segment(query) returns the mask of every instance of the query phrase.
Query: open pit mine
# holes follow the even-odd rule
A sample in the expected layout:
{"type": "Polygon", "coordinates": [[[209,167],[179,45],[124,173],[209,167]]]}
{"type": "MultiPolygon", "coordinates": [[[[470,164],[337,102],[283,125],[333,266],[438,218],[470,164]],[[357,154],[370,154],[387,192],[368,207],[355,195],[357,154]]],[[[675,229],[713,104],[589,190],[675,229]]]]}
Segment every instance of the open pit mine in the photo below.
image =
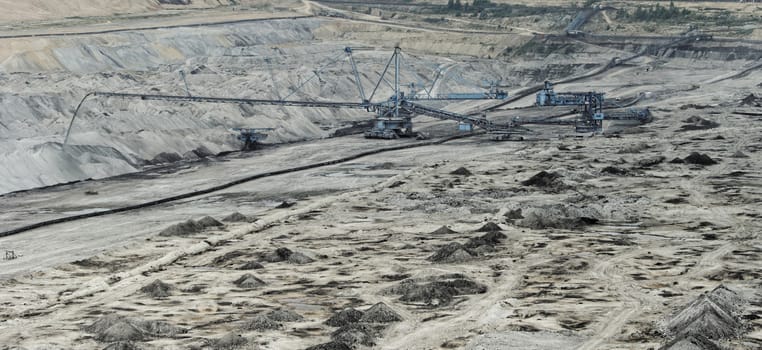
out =
{"type": "Polygon", "coordinates": [[[284,0],[0,0],[0,350],[97,349],[282,349],[313,350],[380,349],[557,350],[574,349],[709,350],[762,349],[762,3],[755,1],[376,0],[372,1],[284,0]]]}

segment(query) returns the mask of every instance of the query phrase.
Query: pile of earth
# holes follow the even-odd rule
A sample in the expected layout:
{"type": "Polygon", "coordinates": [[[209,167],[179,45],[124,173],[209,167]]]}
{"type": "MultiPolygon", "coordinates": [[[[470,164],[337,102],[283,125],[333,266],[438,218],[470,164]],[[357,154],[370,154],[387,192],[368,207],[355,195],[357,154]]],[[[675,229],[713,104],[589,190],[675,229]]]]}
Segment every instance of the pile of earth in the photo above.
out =
{"type": "Polygon", "coordinates": [[[464,244],[456,242],[452,242],[441,247],[432,255],[426,259],[436,263],[459,263],[468,261],[482,255],[487,252],[493,251],[495,246],[500,243],[502,239],[507,238],[504,234],[498,231],[492,231],[480,236],[471,238],[464,244]]]}
{"type": "Polygon", "coordinates": [[[515,221],[516,226],[534,229],[546,229],[550,228],[563,229],[580,229],[586,226],[597,224],[601,220],[602,216],[596,209],[586,206],[580,207],[574,205],[560,204],[551,204],[526,209],[522,211],[523,218],[515,221]]]}
{"type": "Polygon", "coordinates": [[[91,324],[83,327],[83,330],[88,333],[94,334],[96,340],[104,342],[129,342],[149,340],[153,338],[172,337],[186,333],[186,329],[180,328],[163,321],[154,321],[137,318],[121,316],[114,314],[109,314],[99,318],[91,324]]]}
{"type": "Polygon", "coordinates": [[[753,94],[749,94],[749,95],[742,99],[740,104],[742,105],[740,106],[745,106],[762,107],[762,97],[758,97],[753,94]]]}
{"type": "Polygon", "coordinates": [[[446,226],[441,226],[441,227],[434,231],[429,234],[434,235],[442,235],[458,233],[446,226]]]}
{"type": "Polygon", "coordinates": [[[403,319],[399,314],[383,302],[379,302],[363,312],[352,308],[345,309],[336,313],[324,323],[330,326],[339,328],[335,331],[331,333],[331,342],[316,345],[308,348],[307,350],[334,350],[355,349],[359,346],[372,346],[376,345],[376,338],[381,337],[383,331],[390,323],[402,321],[403,319]]]}
{"type": "Polygon", "coordinates": [[[685,124],[680,127],[679,131],[705,130],[715,128],[720,126],[720,124],[716,122],[712,121],[696,116],[693,116],[688,118],[683,121],[685,124]]]}
{"type": "Polygon", "coordinates": [[[473,175],[469,170],[464,167],[461,167],[451,172],[450,174],[454,175],[463,176],[469,176],[473,175]]]}
{"type": "Polygon", "coordinates": [[[236,279],[233,283],[240,288],[248,289],[252,289],[264,286],[267,284],[262,280],[252,274],[247,273],[236,279]]]}
{"type": "Polygon", "coordinates": [[[169,297],[171,294],[171,290],[174,289],[171,285],[164,282],[158,279],[156,279],[151,283],[141,288],[141,292],[146,294],[155,299],[161,299],[169,297]]]}
{"type": "Polygon", "coordinates": [[[717,161],[708,156],[708,155],[696,152],[692,152],[691,154],[683,159],[684,163],[699,165],[713,165],[717,164],[717,161]]]}
{"type": "Polygon", "coordinates": [[[742,314],[747,303],[743,297],[721,284],[711,291],[701,295],[696,299],[680,309],[663,323],[663,332],[667,337],[672,339],[665,349],[679,349],[678,344],[687,342],[712,343],[717,340],[733,338],[742,334],[745,330],[742,314]]]}
{"type": "Polygon", "coordinates": [[[225,225],[208,215],[197,221],[191,220],[172,225],[159,233],[159,236],[187,236],[201,232],[208,228],[217,228],[222,227],[225,225]]]}
{"type": "Polygon", "coordinates": [[[423,278],[414,278],[402,280],[396,285],[386,289],[384,293],[399,295],[401,301],[408,303],[421,305],[429,307],[439,307],[448,305],[453,301],[456,296],[466,295],[481,294],[486,293],[487,289],[485,285],[476,282],[462,274],[455,273],[423,278]]]}
{"type": "Polygon", "coordinates": [[[222,219],[223,222],[250,222],[257,221],[252,218],[250,218],[245,215],[238,212],[234,212],[227,216],[222,219]]]}
{"type": "Polygon", "coordinates": [[[554,193],[562,191],[570,187],[562,181],[562,177],[559,173],[551,172],[541,171],[525,181],[521,182],[522,185],[527,186],[536,187],[548,192],[552,192],[554,193]]]}
{"type": "Polygon", "coordinates": [[[265,254],[260,254],[260,260],[267,262],[274,263],[286,261],[293,264],[306,264],[314,262],[315,260],[302,253],[293,251],[287,248],[277,248],[276,250],[265,254]]]}
{"type": "Polygon", "coordinates": [[[292,311],[279,309],[281,310],[273,310],[266,313],[261,313],[246,321],[241,328],[248,331],[254,330],[257,331],[262,331],[283,328],[283,323],[294,322],[300,322],[304,320],[302,316],[292,311]]]}
{"type": "Polygon", "coordinates": [[[212,340],[207,340],[206,347],[215,350],[227,350],[244,349],[249,343],[249,339],[239,334],[235,333],[229,333],[218,339],[212,340]]]}

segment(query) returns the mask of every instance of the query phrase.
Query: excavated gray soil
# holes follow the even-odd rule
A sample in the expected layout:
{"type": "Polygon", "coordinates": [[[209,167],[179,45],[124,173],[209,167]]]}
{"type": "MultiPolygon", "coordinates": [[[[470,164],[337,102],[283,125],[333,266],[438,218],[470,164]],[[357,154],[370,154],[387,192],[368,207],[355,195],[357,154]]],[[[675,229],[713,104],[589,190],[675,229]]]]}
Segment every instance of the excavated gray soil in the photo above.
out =
{"type": "Polygon", "coordinates": [[[717,164],[717,161],[708,156],[708,155],[696,152],[692,152],[691,154],[683,159],[685,163],[700,165],[713,165],[717,164]]]}
{"type": "Polygon", "coordinates": [[[241,335],[236,333],[229,333],[219,339],[210,342],[210,347],[215,350],[230,350],[241,349],[245,347],[249,342],[249,340],[241,335]]]}
{"type": "Polygon", "coordinates": [[[293,251],[287,248],[281,247],[283,248],[278,248],[274,251],[261,256],[261,260],[273,263],[286,261],[293,264],[306,264],[314,262],[314,259],[311,258],[302,253],[293,251]]]}
{"type": "Polygon", "coordinates": [[[224,226],[224,224],[214,218],[210,216],[206,216],[196,222],[204,228],[220,227],[224,226]]]}
{"type": "Polygon", "coordinates": [[[549,192],[559,192],[568,188],[568,186],[562,182],[562,175],[552,172],[541,171],[533,176],[526,180],[520,183],[525,186],[535,187],[543,190],[549,192]]]}
{"type": "Polygon", "coordinates": [[[279,322],[296,322],[303,321],[304,317],[292,311],[288,310],[279,310],[272,310],[265,315],[272,320],[279,322]]]}
{"type": "Polygon", "coordinates": [[[440,248],[432,255],[426,259],[433,262],[442,263],[455,263],[468,261],[473,259],[477,254],[471,252],[465,247],[461,244],[456,242],[452,242],[440,248]]]}
{"type": "Polygon", "coordinates": [[[403,320],[401,316],[395,311],[383,302],[379,302],[364,312],[363,316],[360,318],[359,322],[364,323],[383,323],[398,322],[403,320]]]}
{"type": "Polygon", "coordinates": [[[233,282],[237,286],[241,288],[250,289],[261,287],[266,285],[266,283],[252,274],[247,274],[243,275],[233,282]]]}
{"type": "Polygon", "coordinates": [[[493,222],[488,222],[478,229],[475,231],[480,232],[487,232],[502,231],[502,228],[497,224],[493,222]]]}
{"type": "Polygon", "coordinates": [[[224,226],[225,225],[210,216],[206,216],[197,221],[190,220],[173,225],[165,229],[159,233],[159,236],[186,236],[198,233],[208,228],[215,228],[224,226]]]}
{"type": "Polygon", "coordinates": [[[439,235],[452,234],[457,233],[457,232],[451,229],[446,226],[442,226],[436,230],[430,233],[430,234],[435,235],[439,235]]]}
{"type": "Polygon", "coordinates": [[[720,124],[697,116],[693,116],[684,120],[685,125],[682,125],[678,131],[682,131],[703,130],[712,129],[720,126],[720,124]]]}
{"type": "Polygon", "coordinates": [[[174,289],[172,285],[165,283],[158,279],[147,285],[141,288],[141,292],[145,293],[155,299],[160,299],[169,297],[171,295],[171,291],[174,289]]]}
{"type": "Polygon", "coordinates": [[[474,174],[464,167],[461,167],[451,172],[450,174],[454,175],[463,176],[471,176],[474,174]]]}
{"type": "Polygon", "coordinates": [[[359,322],[362,317],[364,313],[362,311],[351,308],[347,308],[336,313],[329,318],[324,324],[335,327],[340,327],[359,322]]]}
{"type": "Polygon", "coordinates": [[[84,331],[95,335],[95,339],[104,342],[123,342],[147,340],[151,338],[169,337],[173,337],[187,332],[187,330],[172,325],[166,322],[158,321],[145,320],[138,318],[126,317],[113,314],[109,314],[101,317],[88,326],[83,327],[84,331]]]}
{"type": "Polygon", "coordinates": [[[249,261],[242,265],[237,269],[242,270],[250,270],[261,269],[265,267],[260,263],[255,261],[249,261]]]}
{"type": "Polygon", "coordinates": [[[568,229],[579,229],[583,227],[597,223],[600,219],[600,214],[594,209],[587,207],[579,207],[561,204],[553,204],[537,207],[529,208],[523,212],[524,218],[515,222],[519,226],[534,229],[545,229],[549,228],[568,229]]]}
{"type": "Polygon", "coordinates": [[[255,331],[262,331],[266,330],[279,329],[284,326],[280,323],[271,319],[265,315],[259,314],[250,319],[245,321],[241,328],[244,330],[255,331]]]}
{"type": "Polygon", "coordinates": [[[721,285],[709,292],[701,295],[696,299],[681,309],[665,323],[665,334],[670,337],[693,336],[702,336],[713,340],[737,337],[744,331],[743,321],[740,314],[747,302],[736,293],[721,285]]]}
{"type": "Polygon", "coordinates": [[[334,342],[341,343],[354,348],[358,345],[371,346],[375,345],[375,338],[379,336],[379,332],[371,325],[363,323],[354,323],[339,328],[331,334],[331,338],[334,342]]]}
{"type": "Polygon", "coordinates": [[[159,236],[185,236],[194,234],[199,232],[203,230],[203,226],[192,220],[188,220],[168,227],[159,233],[159,236]]]}
{"type": "Polygon", "coordinates": [[[456,296],[486,293],[487,287],[471,280],[461,274],[450,274],[421,279],[407,279],[402,281],[397,285],[386,290],[387,293],[401,295],[400,300],[406,302],[411,303],[422,304],[431,307],[437,307],[449,305],[456,296]]]}
{"type": "Polygon", "coordinates": [[[711,340],[704,336],[699,334],[697,335],[688,335],[684,334],[676,338],[658,350],[725,350],[720,347],[711,340]]]}
{"type": "Polygon", "coordinates": [[[235,212],[231,214],[222,218],[222,222],[249,222],[250,218],[238,212],[235,212]]]}
{"type": "Polygon", "coordinates": [[[143,349],[143,348],[136,344],[132,342],[126,341],[121,341],[117,342],[115,342],[108,344],[105,348],[104,346],[103,350],[139,350],[143,349]]]}
{"type": "Polygon", "coordinates": [[[311,346],[305,349],[306,350],[352,350],[353,348],[341,342],[333,341],[331,341],[331,342],[319,344],[317,345],[311,346]]]}

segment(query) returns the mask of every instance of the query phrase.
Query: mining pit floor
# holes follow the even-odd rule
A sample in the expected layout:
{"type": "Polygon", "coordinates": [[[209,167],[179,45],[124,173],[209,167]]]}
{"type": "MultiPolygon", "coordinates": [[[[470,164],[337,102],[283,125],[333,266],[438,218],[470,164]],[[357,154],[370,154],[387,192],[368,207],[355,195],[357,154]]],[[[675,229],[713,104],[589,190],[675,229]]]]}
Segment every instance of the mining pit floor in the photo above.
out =
{"type": "MultiPolygon", "coordinates": [[[[760,85],[759,59],[730,64],[715,60],[647,55],[596,75],[557,86],[559,92],[594,89],[625,100],[640,96],[636,106],[650,108],[654,120],[642,125],[607,121],[604,135],[575,134],[570,126],[534,126],[524,141],[494,142],[485,134],[467,135],[430,146],[417,139],[369,140],[360,135],[292,140],[260,149],[148,167],[121,175],[0,194],[0,220],[3,231],[55,218],[128,206],[205,188],[256,174],[341,158],[374,149],[399,145],[412,146],[331,165],[258,179],[215,192],[136,210],[47,226],[0,238],[0,250],[13,252],[17,257],[0,261],[0,349],[730,349],[762,349],[762,175],[762,129],[760,85]]],[[[486,114],[495,121],[568,112],[565,108],[533,109],[531,95],[486,114]]],[[[457,134],[455,122],[416,117],[416,128],[437,141],[457,134]]],[[[564,63],[599,65],[625,50],[595,47],[584,53],[563,56],[564,63]]],[[[531,71],[549,62],[531,58],[511,61],[513,69],[531,71]]],[[[307,19],[304,26],[359,25],[333,18],[307,19]]],[[[491,102],[447,105],[458,113],[483,109],[491,102]]],[[[450,59],[485,66],[490,60],[471,60],[455,55],[450,59]]]]}

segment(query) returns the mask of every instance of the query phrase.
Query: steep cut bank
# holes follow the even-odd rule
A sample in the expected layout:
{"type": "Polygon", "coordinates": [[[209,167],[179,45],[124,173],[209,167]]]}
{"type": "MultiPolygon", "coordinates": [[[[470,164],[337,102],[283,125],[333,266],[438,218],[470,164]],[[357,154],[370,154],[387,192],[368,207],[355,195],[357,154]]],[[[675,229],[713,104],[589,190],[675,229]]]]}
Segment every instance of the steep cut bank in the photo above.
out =
{"type": "Polygon", "coordinates": [[[3,10],[0,14],[0,23],[10,23],[26,21],[52,20],[79,17],[105,16],[155,12],[167,9],[190,8],[196,9],[232,5],[256,5],[264,2],[260,0],[140,0],[68,0],[64,1],[50,0],[18,1],[10,0],[0,0],[0,6],[3,10]]]}

